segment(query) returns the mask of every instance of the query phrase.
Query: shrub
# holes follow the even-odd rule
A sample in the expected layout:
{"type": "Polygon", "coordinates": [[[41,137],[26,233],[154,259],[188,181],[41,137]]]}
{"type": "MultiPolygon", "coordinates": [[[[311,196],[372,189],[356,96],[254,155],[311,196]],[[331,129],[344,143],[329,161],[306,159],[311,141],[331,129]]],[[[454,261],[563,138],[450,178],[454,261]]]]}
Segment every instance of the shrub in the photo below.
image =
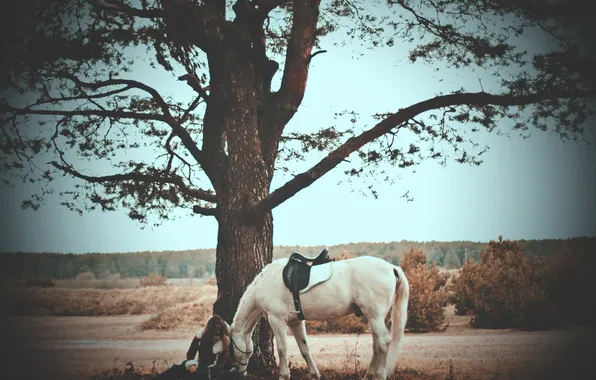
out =
{"type": "Polygon", "coordinates": [[[77,275],[75,279],[81,281],[85,281],[94,280],[95,278],[94,274],[92,272],[86,271],[87,272],[82,272],[77,275]]]}
{"type": "Polygon", "coordinates": [[[100,279],[110,279],[112,276],[110,271],[108,270],[104,270],[104,271],[98,274],[97,278],[100,279]]]}
{"type": "Polygon", "coordinates": [[[544,264],[538,276],[553,304],[555,304],[558,316],[564,322],[576,324],[589,324],[596,325],[596,298],[591,294],[596,285],[596,258],[594,254],[596,251],[595,240],[582,239],[572,246],[568,246],[561,251],[543,260],[544,264]]]}
{"type": "Polygon", "coordinates": [[[474,277],[473,273],[477,267],[474,261],[468,260],[462,267],[458,275],[453,277],[451,289],[452,291],[450,302],[455,306],[455,315],[461,316],[466,315],[471,313],[473,309],[472,294],[474,290],[473,287],[473,282],[470,278],[474,277]],[[463,272],[464,276],[461,276],[463,272]]]}
{"type": "Polygon", "coordinates": [[[414,250],[414,248],[410,246],[409,252],[408,250],[400,261],[400,267],[407,273],[410,269],[422,264],[424,266],[427,262],[427,258],[423,250],[419,249],[420,250],[414,250]]]}
{"type": "Polygon", "coordinates": [[[449,297],[446,286],[449,275],[440,272],[435,263],[429,266],[426,265],[426,256],[422,250],[415,250],[411,247],[401,261],[401,265],[407,277],[410,284],[410,294],[408,308],[408,321],[406,327],[412,331],[436,331],[440,329],[445,319],[445,314],[444,307],[448,304],[449,297]]]}
{"type": "Polygon", "coordinates": [[[347,334],[358,333],[364,333],[368,327],[368,321],[364,316],[358,317],[353,314],[345,317],[334,320],[322,321],[306,321],[307,334],[326,333],[343,333],[347,334]]]}
{"type": "Polygon", "coordinates": [[[167,278],[159,275],[155,273],[150,273],[149,275],[144,277],[140,279],[139,284],[141,287],[154,286],[165,286],[167,281],[167,278]]]}
{"type": "Polygon", "coordinates": [[[217,285],[217,281],[216,276],[212,276],[212,277],[204,283],[207,285],[211,285],[215,286],[217,285]]]}
{"type": "Polygon", "coordinates": [[[465,263],[458,278],[454,282],[454,293],[453,300],[456,307],[456,313],[462,315],[468,312],[472,314],[471,325],[475,327],[492,328],[509,328],[542,329],[552,326],[555,322],[555,313],[545,288],[540,279],[542,263],[540,259],[533,257],[525,257],[522,246],[516,242],[501,239],[497,241],[491,241],[486,251],[481,256],[480,264],[469,261],[465,263]]]}

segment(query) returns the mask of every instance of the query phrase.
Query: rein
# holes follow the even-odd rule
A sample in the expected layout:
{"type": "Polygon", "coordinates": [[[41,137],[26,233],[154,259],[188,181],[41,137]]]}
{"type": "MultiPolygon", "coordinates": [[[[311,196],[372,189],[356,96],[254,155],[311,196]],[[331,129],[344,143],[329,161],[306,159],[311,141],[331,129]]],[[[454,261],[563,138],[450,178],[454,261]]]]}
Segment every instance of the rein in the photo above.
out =
{"type": "Polygon", "coordinates": [[[246,367],[243,372],[237,371],[237,373],[243,373],[247,372],[248,366],[248,362],[246,363],[242,363],[236,360],[233,353],[234,348],[238,351],[246,355],[250,355],[254,351],[244,351],[240,350],[236,344],[231,336],[230,337],[230,343],[231,351],[229,357],[229,358],[232,363],[233,364],[237,364],[241,366],[245,366],[246,367]]]}

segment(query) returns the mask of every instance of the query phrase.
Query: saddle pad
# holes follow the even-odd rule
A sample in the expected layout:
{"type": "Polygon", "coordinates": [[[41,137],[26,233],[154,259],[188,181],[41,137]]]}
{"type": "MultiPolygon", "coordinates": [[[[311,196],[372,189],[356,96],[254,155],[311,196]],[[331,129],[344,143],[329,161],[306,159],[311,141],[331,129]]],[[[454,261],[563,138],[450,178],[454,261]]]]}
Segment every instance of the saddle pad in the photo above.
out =
{"type": "Polygon", "coordinates": [[[332,272],[332,267],[331,262],[323,264],[315,265],[310,268],[310,276],[308,284],[305,288],[299,291],[299,293],[305,293],[313,287],[330,279],[332,272]]]}

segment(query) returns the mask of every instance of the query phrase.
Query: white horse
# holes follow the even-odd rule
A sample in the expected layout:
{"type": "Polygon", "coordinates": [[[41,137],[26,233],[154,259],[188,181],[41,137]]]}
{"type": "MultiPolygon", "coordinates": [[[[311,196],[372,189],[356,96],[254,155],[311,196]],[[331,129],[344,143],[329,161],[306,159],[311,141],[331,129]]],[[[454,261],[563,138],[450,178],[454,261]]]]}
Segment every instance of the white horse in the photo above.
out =
{"type": "MultiPolygon", "coordinates": [[[[368,256],[354,258],[311,267],[314,268],[329,265],[331,270],[328,276],[307,291],[300,294],[300,301],[305,318],[309,320],[329,320],[361,312],[369,321],[373,339],[373,355],[364,379],[386,379],[387,373],[391,373],[395,367],[400,340],[403,336],[406,323],[409,292],[409,284],[402,269],[379,258],[368,256]],[[391,332],[386,329],[385,317],[392,307],[391,332]]],[[[234,366],[232,369],[245,375],[249,359],[253,351],[253,343],[251,337],[257,322],[262,317],[267,319],[273,331],[278,352],[280,380],[288,380],[290,376],[287,353],[287,326],[289,326],[308,367],[311,378],[320,379],[320,373],[312,358],[306,336],[305,323],[292,311],[293,299],[292,293],[284,284],[282,273],[284,267],[288,262],[288,258],[276,260],[264,267],[247,288],[240,301],[231,326],[226,323],[226,328],[230,338],[230,358],[234,366]]]]}

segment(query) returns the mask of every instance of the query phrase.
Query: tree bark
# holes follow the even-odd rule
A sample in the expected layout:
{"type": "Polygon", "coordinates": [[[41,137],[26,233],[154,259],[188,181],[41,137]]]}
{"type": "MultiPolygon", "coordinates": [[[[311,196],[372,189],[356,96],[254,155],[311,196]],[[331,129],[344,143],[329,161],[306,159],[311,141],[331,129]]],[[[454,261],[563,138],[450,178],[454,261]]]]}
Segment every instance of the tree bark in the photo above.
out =
{"type": "MultiPolygon", "coordinates": [[[[261,219],[249,225],[243,225],[234,220],[222,216],[219,224],[216,266],[216,274],[218,290],[218,297],[213,309],[214,314],[219,315],[231,324],[240,299],[247,287],[266,264],[272,261],[273,249],[273,220],[270,212],[261,219]]],[[[261,319],[253,334],[253,341],[255,345],[255,350],[249,364],[249,371],[258,371],[275,367],[276,363],[274,355],[273,334],[266,320],[261,319]]]]}
{"type": "MultiPolygon", "coordinates": [[[[266,199],[270,192],[271,178],[264,164],[259,133],[260,120],[258,110],[262,94],[258,87],[257,74],[250,53],[250,42],[243,34],[231,35],[223,39],[224,48],[211,56],[210,66],[212,66],[211,91],[204,128],[206,140],[204,146],[214,158],[213,163],[218,174],[215,183],[217,198],[218,241],[216,253],[216,274],[218,289],[218,298],[214,305],[213,312],[231,323],[239,302],[246,288],[265,265],[273,260],[273,220],[271,211],[249,214],[251,204],[266,199]]],[[[257,324],[253,337],[255,349],[248,368],[253,371],[272,368],[276,365],[273,348],[273,335],[268,324],[263,319],[257,324]]]]}

